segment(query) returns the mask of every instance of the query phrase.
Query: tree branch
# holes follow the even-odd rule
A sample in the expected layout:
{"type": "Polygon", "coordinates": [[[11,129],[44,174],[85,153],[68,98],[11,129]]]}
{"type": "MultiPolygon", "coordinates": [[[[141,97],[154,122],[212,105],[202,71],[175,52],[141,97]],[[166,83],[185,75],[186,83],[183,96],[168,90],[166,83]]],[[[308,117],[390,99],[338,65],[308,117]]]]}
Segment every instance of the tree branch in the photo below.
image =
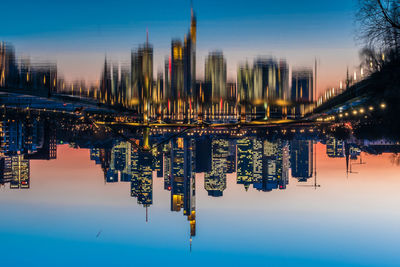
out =
{"type": "Polygon", "coordinates": [[[380,7],[381,11],[383,14],[387,22],[393,27],[397,29],[400,29],[400,25],[396,23],[391,19],[387,13],[387,12],[383,6],[381,0],[377,0],[378,3],[380,7]]]}

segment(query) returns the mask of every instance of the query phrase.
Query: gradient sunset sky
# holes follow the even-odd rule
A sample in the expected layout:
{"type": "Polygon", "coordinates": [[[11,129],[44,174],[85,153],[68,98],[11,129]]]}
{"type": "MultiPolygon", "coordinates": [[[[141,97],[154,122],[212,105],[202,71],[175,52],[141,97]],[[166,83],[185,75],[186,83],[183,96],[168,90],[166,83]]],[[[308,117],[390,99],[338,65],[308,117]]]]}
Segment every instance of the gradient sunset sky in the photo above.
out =
{"type": "MultiPolygon", "coordinates": [[[[164,59],[170,53],[171,38],[183,38],[190,26],[190,0],[170,0],[137,1],[119,0],[112,1],[96,0],[77,1],[21,0],[19,1],[5,1],[2,5],[2,26],[0,30],[0,39],[14,44],[18,56],[28,55],[33,59],[45,59],[57,61],[59,70],[67,80],[78,79],[93,81],[99,79],[105,56],[117,62],[129,62],[131,50],[146,40],[146,28],[148,28],[150,41],[154,46],[154,71],[163,70],[164,59]]],[[[301,1],[295,0],[278,1],[266,0],[204,0],[198,1],[194,0],[193,5],[198,19],[197,66],[198,78],[202,78],[204,71],[204,60],[209,51],[223,50],[228,62],[228,79],[235,80],[238,63],[252,60],[258,56],[272,56],[277,59],[286,58],[291,66],[313,66],[316,57],[319,62],[319,92],[329,87],[338,87],[339,81],[345,77],[347,65],[352,71],[359,63],[358,51],[360,47],[355,40],[356,27],[354,21],[357,4],[357,0],[340,0],[332,1],[310,0],[301,1]]]]}

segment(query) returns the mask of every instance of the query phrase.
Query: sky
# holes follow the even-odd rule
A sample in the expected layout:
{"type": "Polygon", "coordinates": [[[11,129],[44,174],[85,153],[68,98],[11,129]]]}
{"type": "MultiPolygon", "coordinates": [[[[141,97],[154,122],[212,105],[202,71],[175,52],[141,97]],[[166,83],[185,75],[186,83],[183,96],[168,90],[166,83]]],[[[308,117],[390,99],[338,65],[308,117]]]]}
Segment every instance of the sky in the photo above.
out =
{"type": "MultiPolygon", "coordinates": [[[[190,0],[174,0],[170,1],[158,0],[149,1],[117,0],[112,1],[96,0],[77,1],[21,0],[19,1],[3,1],[2,8],[0,39],[14,44],[18,56],[29,56],[34,59],[57,61],[59,70],[67,80],[81,79],[92,81],[99,79],[105,55],[116,62],[129,62],[130,51],[146,40],[146,28],[149,32],[149,39],[154,47],[154,71],[162,71],[164,59],[170,52],[171,39],[184,37],[190,27],[190,0]]],[[[318,86],[320,92],[328,87],[337,87],[340,80],[344,79],[347,67],[354,69],[359,63],[358,51],[360,47],[355,40],[356,27],[354,22],[357,0],[341,0],[331,1],[309,0],[300,1],[296,0],[279,1],[265,0],[203,0],[199,1],[193,0],[193,6],[197,16],[197,78],[203,78],[205,57],[210,51],[223,50],[227,60],[228,80],[235,80],[238,63],[251,62],[256,56],[272,56],[278,59],[285,58],[292,67],[301,66],[312,67],[316,58],[319,64],[318,86]]]]}

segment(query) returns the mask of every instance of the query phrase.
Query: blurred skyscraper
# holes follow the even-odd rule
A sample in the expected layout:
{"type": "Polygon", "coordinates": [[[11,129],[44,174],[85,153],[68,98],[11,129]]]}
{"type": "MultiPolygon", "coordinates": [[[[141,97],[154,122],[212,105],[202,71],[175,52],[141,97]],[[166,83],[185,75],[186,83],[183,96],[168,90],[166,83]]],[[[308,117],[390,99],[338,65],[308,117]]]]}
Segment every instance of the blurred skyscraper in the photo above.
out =
{"type": "Polygon", "coordinates": [[[197,21],[192,7],[191,12],[191,23],[190,30],[187,36],[185,36],[183,44],[179,39],[173,40],[171,46],[171,55],[165,65],[165,73],[166,71],[165,84],[166,96],[170,97],[174,100],[190,98],[194,97],[196,85],[196,47],[197,21]]]}
{"type": "Polygon", "coordinates": [[[291,97],[292,101],[300,102],[306,104],[312,103],[314,98],[313,87],[313,69],[303,68],[301,69],[293,70],[292,73],[292,78],[291,97]]]}
{"type": "Polygon", "coordinates": [[[225,60],[222,52],[211,52],[208,56],[205,63],[205,82],[211,84],[211,93],[213,102],[218,102],[222,99],[226,99],[228,95],[226,85],[227,74],[226,65],[226,60],[225,60]]]}
{"type": "Polygon", "coordinates": [[[290,161],[291,163],[292,177],[297,178],[300,182],[304,182],[308,179],[312,177],[313,173],[313,142],[309,140],[292,140],[291,143],[291,154],[290,161]]]}
{"type": "Polygon", "coordinates": [[[18,73],[16,62],[14,47],[8,43],[0,42],[0,87],[16,86],[17,79],[18,73]]]}
{"type": "Polygon", "coordinates": [[[136,51],[132,51],[131,56],[131,80],[132,100],[133,98],[132,105],[136,102],[139,103],[139,110],[143,113],[145,122],[147,120],[149,104],[153,83],[153,48],[147,40],[145,44],[139,47],[136,51]],[[134,101],[137,99],[139,101],[134,101]]]}

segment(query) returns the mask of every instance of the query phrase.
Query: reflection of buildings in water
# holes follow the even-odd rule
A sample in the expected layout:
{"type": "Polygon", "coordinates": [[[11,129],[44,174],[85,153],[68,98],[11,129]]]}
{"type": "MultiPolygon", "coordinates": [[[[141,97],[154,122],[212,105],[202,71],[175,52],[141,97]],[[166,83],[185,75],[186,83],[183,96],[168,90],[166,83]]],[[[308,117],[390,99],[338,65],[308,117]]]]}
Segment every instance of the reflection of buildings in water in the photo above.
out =
{"type": "Polygon", "coordinates": [[[211,171],[204,174],[204,186],[207,191],[209,196],[219,197],[223,195],[223,192],[226,188],[226,177],[228,164],[229,148],[229,144],[228,140],[220,139],[213,139],[212,142],[212,166],[211,171]]]}
{"type": "Polygon", "coordinates": [[[28,189],[30,186],[30,167],[29,160],[27,160],[23,159],[23,155],[17,155],[11,157],[11,173],[12,177],[10,183],[10,188],[13,189],[28,189]]]}
{"type": "Polygon", "coordinates": [[[241,139],[237,140],[237,184],[243,184],[247,192],[250,184],[254,183],[253,174],[253,159],[252,148],[253,144],[251,139],[246,137],[241,139]]]}
{"type": "Polygon", "coordinates": [[[284,141],[278,141],[273,142],[265,141],[263,143],[262,171],[262,178],[259,182],[254,184],[254,187],[258,190],[266,191],[270,191],[274,189],[286,189],[286,186],[289,182],[288,178],[289,160],[289,150],[288,143],[284,141]]]}
{"type": "Polygon", "coordinates": [[[237,184],[244,184],[247,191],[251,183],[256,190],[266,191],[270,191],[274,189],[285,189],[288,182],[289,154],[289,148],[287,142],[278,141],[274,142],[264,141],[255,138],[253,139],[246,138],[237,141],[237,155],[238,159],[237,168],[237,184]]]}
{"type": "Polygon", "coordinates": [[[0,185],[3,185],[11,181],[13,177],[12,178],[11,162],[11,158],[9,157],[1,157],[0,160],[0,185]]]}
{"type": "Polygon", "coordinates": [[[194,164],[195,166],[194,157],[194,145],[195,143],[193,139],[183,138],[177,138],[171,141],[172,146],[171,155],[171,168],[172,172],[171,187],[171,211],[179,212],[183,207],[183,212],[190,222],[190,228],[191,236],[195,235],[196,218],[195,201],[195,179],[194,164]]]}
{"type": "Polygon", "coordinates": [[[291,143],[291,154],[290,161],[291,163],[292,177],[297,178],[301,182],[305,182],[312,177],[313,173],[313,141],[307,140],[292,140],[291,143]]]}
{"type": "MultiPolygon", "coordinates": [[[[120,142],[112,148],[111,153],[110,168],[110,172],[111,178],[116,177],[116,181],[120,180],[122,182],[130,182],[132,179],[131,156],[131,144],[128,142],[120,142]]],[[[114,181],[114,179],[111,180],[114,181]]]]}
{"type": "Polygon", "coordinates": [[[326,145],[326,152],[328,156],[328,157],[335,158],[344,158],[345,156],[345,142],[341,140],[336,139],[332,137],[331,137],[327,140],[326,145]]]}
{"type": "Polygon", "coordinates": [[[211,172],[212,168],[212,141],[211,137],[207,136],[203,136],[196,138],[195,151],[195,161],[196,173],[211,172]]]}
{"type": "Polygon", "coordinates": [[[49,122],[42,120],[38,120],[29,117],[19,120],[11,120],[0,122],[0,129],[1,135],[0,139],[1,145],[1,150],[8,155],[20,154],[24,154],[26,159],[41,159],[48,160],[56,158],[56,136],[54,128],[50,127],[49,122]]]}
{"type": "Polygon", "coordinates": [[[30,165],[29,160],[48,160],[56,158],[56,137],[54,128],[51,128],[47,120],[37,120],[29,116],[23,118],[4,121],[0,122],[0,143],[1,147],[0,152],[0,185],[10,181],[10,188],[15,189],[25,189],[30,187],[30,165]]]}
{"type": "Polygon", "coordinates": [[[171,170],[172,166],[171,157],[171,142],[166,143],[163,148],[164,158],[163,160],[164,164],[164,189],[169,191],[172,189],[171,184],[171,178],[172,174],[171,170]]]}
{"type": "Polygon", "coordinates": [[[25,160],[22,155],[14,155],[16,156],[4,157],[0,157],[0,184],[9,183],[11,189],[30,189],[30,167],[29,160],[25,160]]]}
{"type": "Polygon", "coordinates": [[[153,198],[153,188],[152,165],[152,155],[147,152],[139,152],[139,157],[138,164],[139,162],[138,171],[138,178],[136,183],[131,185],[135,185],[135,188],[132,188],[132,191],[135,191],[135,195],[137,195],[137,199],[139,204],[141,204],[146,207],[152,205],[153,198]]]}
{"type": "Polygon", "coordinates": [[[159,148],[153,150],[154,166],[154,171],[158,172],[157,173],[157,178],[162,178],[163,176],[164,160],[163,156],[163,152],[161,146],[157,147],[159,148]]]}

